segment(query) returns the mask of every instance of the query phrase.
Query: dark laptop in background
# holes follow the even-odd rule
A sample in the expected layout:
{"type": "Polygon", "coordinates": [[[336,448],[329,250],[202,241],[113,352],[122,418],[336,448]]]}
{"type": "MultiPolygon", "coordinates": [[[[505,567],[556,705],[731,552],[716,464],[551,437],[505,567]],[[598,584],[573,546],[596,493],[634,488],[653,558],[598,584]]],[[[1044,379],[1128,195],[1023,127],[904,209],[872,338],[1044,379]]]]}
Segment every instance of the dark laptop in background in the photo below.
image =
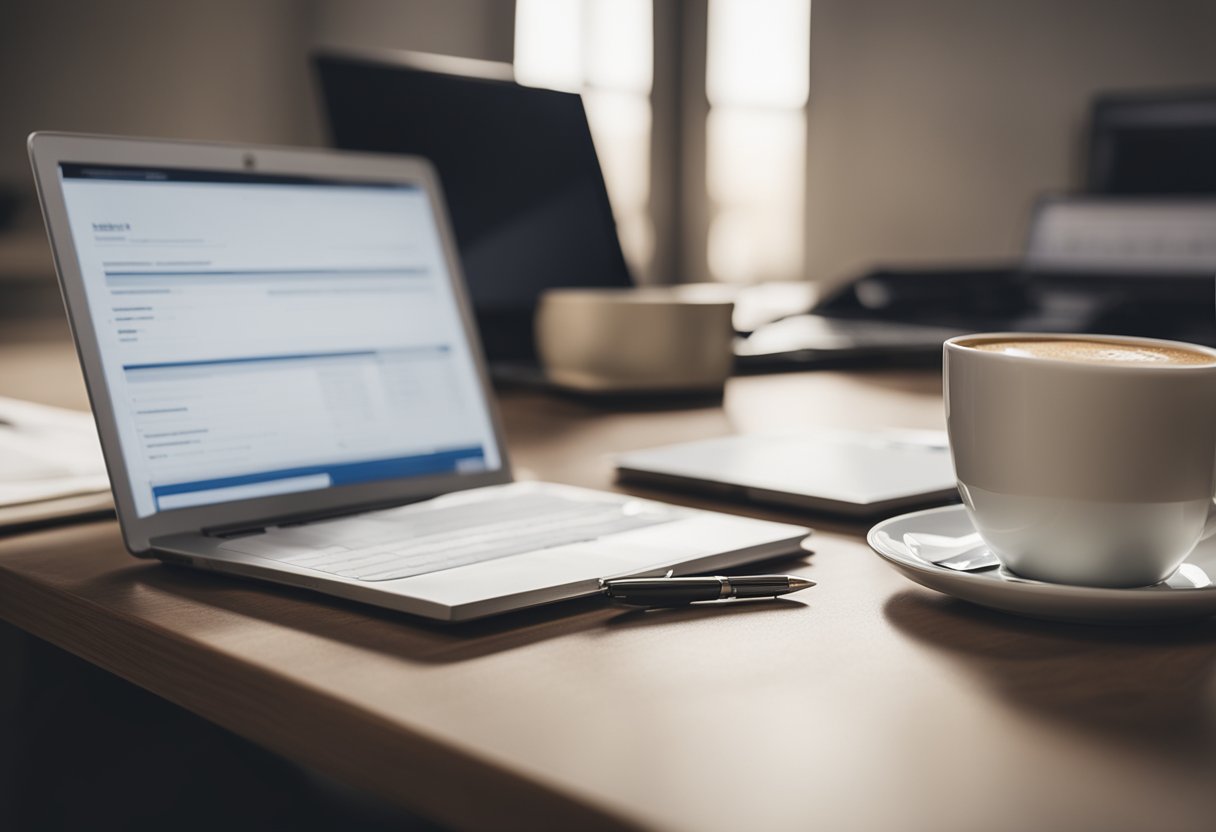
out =
{"type": "Polygon", "coordinates": [[[536,367],[532,317],[539,293],[551,287],[626,287],[634,285],[622,252],[581,96],[576,94],[518,85],[508,64],[405,53],[370,55],[322,51],[313,58],[334,146],[343,149],[419,155],[432,161],[444,187],[476,317],[487,357],[496,374],[519,365],[536,367]]]}

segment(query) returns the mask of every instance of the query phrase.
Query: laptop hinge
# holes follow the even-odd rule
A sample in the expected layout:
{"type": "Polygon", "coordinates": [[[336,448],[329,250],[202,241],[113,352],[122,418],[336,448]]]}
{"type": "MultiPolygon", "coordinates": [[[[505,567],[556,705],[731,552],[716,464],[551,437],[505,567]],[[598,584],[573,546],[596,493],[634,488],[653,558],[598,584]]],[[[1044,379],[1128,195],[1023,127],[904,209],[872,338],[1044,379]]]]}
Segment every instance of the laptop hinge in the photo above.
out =
{"type": "Polygon", "coordinates": [[[257,526],[222,527],[206,528],[202,529],[202,535],[224,539],[236,538],[265,533],[266,529],[265,525],[257,526]]]}

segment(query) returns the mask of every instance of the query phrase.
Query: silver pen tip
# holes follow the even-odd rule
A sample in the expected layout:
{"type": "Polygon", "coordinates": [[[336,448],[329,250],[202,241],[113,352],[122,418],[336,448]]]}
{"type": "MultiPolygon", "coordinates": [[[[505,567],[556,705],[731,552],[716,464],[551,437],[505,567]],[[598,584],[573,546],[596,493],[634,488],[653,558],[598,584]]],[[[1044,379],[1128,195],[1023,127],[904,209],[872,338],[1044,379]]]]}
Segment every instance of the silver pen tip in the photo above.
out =
{"type": "Polygon", "coordinates": [[[788,580],[790,592],[796,591],[816,586],[815,581],[799,577],[791,576],[788,580]]]}

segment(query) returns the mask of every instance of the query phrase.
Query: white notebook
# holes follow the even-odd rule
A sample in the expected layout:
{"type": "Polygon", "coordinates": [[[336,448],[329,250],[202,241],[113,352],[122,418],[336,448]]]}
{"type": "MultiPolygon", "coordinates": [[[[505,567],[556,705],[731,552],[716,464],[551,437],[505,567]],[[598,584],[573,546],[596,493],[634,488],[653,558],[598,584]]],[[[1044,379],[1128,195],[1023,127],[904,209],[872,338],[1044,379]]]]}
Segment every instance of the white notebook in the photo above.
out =
{"type": "Polygon", "coordinates": [[[13,506],[89,494],[109,494],[109,483],[92,415],[86,412],[73,411],[0,396],[0,506],[13,506]]]}
{"type": "Polygon", "coordinates": [[[725,497],[867,518],[910,507],[958,500],[955,477],[945,432],[890,429],[877,431],[828,431],[730,436],[626,453],[615,458],[620,480],[721,495],[725,497]]]}
{"type": "Polygon", "coordinates": [[[7,533],[19,528],[43,525],[78,517],[99,515],[113,510],[109,483],[92,415],[0,396],[0,531],[7,533]]]}

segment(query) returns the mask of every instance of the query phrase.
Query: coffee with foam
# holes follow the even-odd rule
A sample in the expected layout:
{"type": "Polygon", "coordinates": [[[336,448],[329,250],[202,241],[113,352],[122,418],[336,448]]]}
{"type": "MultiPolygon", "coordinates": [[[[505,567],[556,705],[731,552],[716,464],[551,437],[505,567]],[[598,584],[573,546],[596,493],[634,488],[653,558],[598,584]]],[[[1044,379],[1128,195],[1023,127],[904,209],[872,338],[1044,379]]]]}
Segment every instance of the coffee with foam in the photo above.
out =
{"type": "Polygon", "coordinates": [[[963,345],[973,349],[1015,356],[1063,361],[1127,366],[1132,365],[1170,367],[1216,365],[1216,356],[1197,350],[1158,344],[1080,339],[1044,339],[1026,338],[977,341],[963,345]]]}
{"type": "Polygon", "coordinates": [[[1216,470],[1216,351],[1197,345],[1130,337],[1076,334],[984,333],[949,339],[944,346],[945,416],[960,493],[976,531],[1009,572],[1033,580],[1100,587],[1148,586],[1169,578],[1204,536],[1216,528],[1216,470]]]}

